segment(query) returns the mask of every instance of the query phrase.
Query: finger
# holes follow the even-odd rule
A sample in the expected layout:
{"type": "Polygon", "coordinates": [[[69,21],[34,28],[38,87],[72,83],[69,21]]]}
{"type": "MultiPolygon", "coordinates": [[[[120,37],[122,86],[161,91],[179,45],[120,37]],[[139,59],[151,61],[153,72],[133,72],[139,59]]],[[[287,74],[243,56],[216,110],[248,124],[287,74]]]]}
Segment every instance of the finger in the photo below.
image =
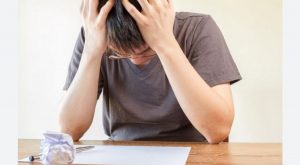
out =
{"type": "Polygon", "coordinates": [[[144,16],[137,10],[135,6],[130,3],[129,0],[122,0],[122,3],[125,8],[130,15],[135,19],[135,21],[139,22],[143,20],[144,18],[144,16]]]}
{"type": "Polygon", "coordinates": [[[167,0],[169,5],[169,8],[170,6],[173,10],[174,7],[173,0],[167,0]]]}
{"type": "Polygon", "coordinates": [[[90,0],[83,0],[83,4],[82,15],[84,17],[86,17],[88,13],[88,5],[89,7],[88,2],[90,0]]]}
{"type": "Polygon", "coordinates": [[[89,5],[88,3],[89,7],[89,15],[93,17],[95,17],[97,14],[98,16],[97,9],[99,2],[99,0],[89,0],[89,5]]]}
{"type": "Polygon", "coordinates": [[[160,11],[163,10],[167,10],[165,9],[169,8],[169,4],[167,0],[149,0],[149,3],[155,8],[160,11]]]}
{"type": "MultiPolygon", "coordinates": [[[[147,11],[145,12],[149,11],[150,5],[148,1],[146,0],[137,0],[138,2],[141,6],[143,11],[147,11]]],[[[130,3],[130,2],[129,1],[129,3],[130,3]]]]}
{"type": "Polygon", "coordinates": [[[169,4],[168,0],[161,0],[162,4],[164,5],[168,5],[169,4]]]}
{"type": "Polygon", "coordinates": [[[101,8],[98,16],[97,19],[99,22],[105,23],[106,20],[109,13],[113,7],[115,2],[115,0],[108,0],[105,5],[101,8]]]}
{"type": "Polygon", "coordinates": [[[80,9],[80,13],[83,13],[84,5],[84,0],[81,1],[80,9]]]}
{"type": "Polygon", "coordinates": [[[149,3],[152,5],[157,6],[155,7],[162,6],[163,2],[164,1],[164,4],[166,0],[153,0],[149,0],[149,3]]]}

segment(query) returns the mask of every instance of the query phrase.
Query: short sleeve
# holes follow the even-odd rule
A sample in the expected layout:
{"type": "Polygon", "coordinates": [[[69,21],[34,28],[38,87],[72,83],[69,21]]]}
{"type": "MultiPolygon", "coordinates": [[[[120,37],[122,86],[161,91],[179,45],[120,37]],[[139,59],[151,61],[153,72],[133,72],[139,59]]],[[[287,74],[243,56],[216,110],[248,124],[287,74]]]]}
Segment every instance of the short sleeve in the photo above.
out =
{"type": "Polygon", "coordinates": [[[200,21],[195,29],[190,50],[189,60],[193,66],[200,75],[206,82],[211,87],[221,84],[227,83],[232,84],[240,80],[241,80],[241,76],[228,48],[224,38],[220,30],[215,22],[210,15],[205,15],[200,21]]]}
{"type": "MultiPolygon", "coordinates": [[[[82,27],[81,30],[77,39],[69,65],[68,70],[67,77],[64,85],[63,90],[68,90],[76,74],[79,67],[79,66],[81,59],[82,54],[84,47],[84,40],[85,42],[84,34],[84,30],[82,27]]],[[[103,82],[101,77],[99,80],[98,89],[98,97],[97,97],[98,99],[100,95],[103,87],[103,82]]],[[[101,72],[99,76],[100,76],[103,77],[102,76],[101,72]]]]}

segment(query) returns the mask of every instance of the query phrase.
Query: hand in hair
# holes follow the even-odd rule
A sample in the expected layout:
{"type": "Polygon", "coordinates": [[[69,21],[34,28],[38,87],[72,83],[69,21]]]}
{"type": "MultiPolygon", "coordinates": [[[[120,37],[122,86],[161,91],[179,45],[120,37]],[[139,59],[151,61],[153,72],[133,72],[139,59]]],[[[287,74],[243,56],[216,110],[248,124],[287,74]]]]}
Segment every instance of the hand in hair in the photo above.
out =
{"type": "Polygon", "coordinates": [[[176,40],[173,33],[173,28],[175,17],[175,13],[172,0],[137,0],[142,8],[141,12],[128,0],[121,0],[124,6],[130,15],[134,18],[145,41],[154,51],[158,52],[159,49],[167,46],[165,45],[176,40]]]}
{"type": "Polygon", "coordinates": [[[85,53],[90,56],[94,56],[98,57],[99,56],[101,57],[104,53],[107,47],[106,26],[106,21],[108,14],[114,5],[114,0],[108,0],[102,7],[98,13],[98,10],[99,0],[82,0],[82,3],[80,9],[83,25],[85,37],[84,53],[85,53]]]}

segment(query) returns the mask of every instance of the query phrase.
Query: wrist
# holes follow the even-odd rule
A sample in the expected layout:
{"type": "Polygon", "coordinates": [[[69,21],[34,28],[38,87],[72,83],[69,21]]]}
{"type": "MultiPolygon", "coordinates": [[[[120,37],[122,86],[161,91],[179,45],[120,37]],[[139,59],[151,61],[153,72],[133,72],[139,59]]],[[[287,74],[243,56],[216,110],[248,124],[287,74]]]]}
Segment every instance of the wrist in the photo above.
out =
{"type": "Polygon", "coordinates": [[[163,55],[161,56],[172,53],[173,52],[178,48],[181,49],[175,37],[171,37],[166,40],[162,42],[155,47],[154,48],[153,50],[159,55],[157,56],[163,55]]]}
{"type": "Polygon", "coordinates": [[[104,53],[101,52],[97,53],[93,53],[85,51],[83,51],[81,59],[80,65],[85,68],[87,66],[91,67],[93,66],[97,66],[101,64],[102,57],[104,53]],[[102,55],[99,55],[100,54],[102,55]]]}
{"type": "Polygon", "coordinates": [[[88,49],[84,49],[82,53],[82,57],[88,60],[94,60],[92,61],[97,60],[101,60],[103,55],[104,55],[105,51],[106,50],[94,51],[89,51],[88,49]]]}

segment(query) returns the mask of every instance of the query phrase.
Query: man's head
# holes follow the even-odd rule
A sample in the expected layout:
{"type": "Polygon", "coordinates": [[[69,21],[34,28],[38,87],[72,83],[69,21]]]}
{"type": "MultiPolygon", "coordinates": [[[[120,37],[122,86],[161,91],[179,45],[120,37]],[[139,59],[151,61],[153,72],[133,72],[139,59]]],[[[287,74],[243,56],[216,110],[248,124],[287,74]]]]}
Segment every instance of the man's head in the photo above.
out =
{"type": "MultiPolygon", "coordinates": [[[[107,34],[109,47],[116,49],[121,52],[134,53],[136,53],[135,50],[145,46],[145,42],[141,34],[135,21],[132,17],[123,6],[121,0],[115,0],[115,3],[107,18],[106,24],[107,28],[107,34]]],[[[141,11],[141,7],[137,1],[138,0],[128,0],[140,11],[141,11]]],[[[99,5],[98,10],[102,9],[100,8],[109,0],[99,0],[99,5]]]]}

